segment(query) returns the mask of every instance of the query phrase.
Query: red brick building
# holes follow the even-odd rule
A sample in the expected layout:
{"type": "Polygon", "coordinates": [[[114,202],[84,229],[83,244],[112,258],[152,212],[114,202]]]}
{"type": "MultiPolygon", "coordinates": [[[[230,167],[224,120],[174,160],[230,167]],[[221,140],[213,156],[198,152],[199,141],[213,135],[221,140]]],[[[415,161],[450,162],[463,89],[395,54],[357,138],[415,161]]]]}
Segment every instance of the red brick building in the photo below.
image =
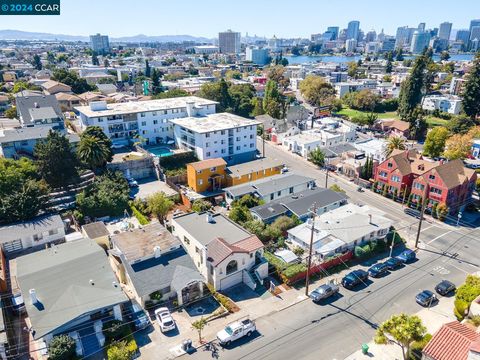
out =
{"type": "Polygon", "coordinates": [[[470,199],[474,190],[477,176],[474,170],[465,168],[461,160],[454,160],[444,163],[427,160],[414,150],[395,150],[390,157],[378,165],[374,176],[378,189],[384,189],[388,193],[398,198],[403,198],[410,193],[412,204],[417,204],[425,199],[427,208],[442,203],[448,207],[450,213],[455,213],[470,199]]]}

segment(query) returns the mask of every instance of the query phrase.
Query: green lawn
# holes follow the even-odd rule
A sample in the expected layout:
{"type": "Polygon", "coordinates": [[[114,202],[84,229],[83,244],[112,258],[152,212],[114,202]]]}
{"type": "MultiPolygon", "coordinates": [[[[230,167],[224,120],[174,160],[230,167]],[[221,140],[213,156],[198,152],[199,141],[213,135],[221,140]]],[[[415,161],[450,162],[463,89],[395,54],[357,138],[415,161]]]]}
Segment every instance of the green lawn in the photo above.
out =
{"type": "MultiPolygon", "coordinates": [[[[353,117],[358,116],[364,114],[368,114],[368,112],[356,110],[348,108],[345,108],[338,112],[339,115],[349,116],[347,117],[353,117]]],[[[397,119],[399,118],[396,112],[394,110],[393,112],[389,112],[377,113],[379,119],[397,119]]]]}
{"type": "Polygon", "coordinates": [[[431,115],[430,115],[426,117],[426,119],[427,123],[430,128],[432,127],[439,126],[446,126],[449,122],[449,120],[442,119],[431,115]]]}

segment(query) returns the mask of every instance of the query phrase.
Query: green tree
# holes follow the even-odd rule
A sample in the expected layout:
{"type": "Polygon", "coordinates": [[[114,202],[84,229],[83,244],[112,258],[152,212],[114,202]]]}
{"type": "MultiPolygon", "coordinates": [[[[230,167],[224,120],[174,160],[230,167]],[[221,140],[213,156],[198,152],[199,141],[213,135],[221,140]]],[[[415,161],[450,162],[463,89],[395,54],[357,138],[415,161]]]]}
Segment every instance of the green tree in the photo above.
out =
{"type": "Polygon", "coordinates": [[[431,157],[436,157],[440,156],[443,152],[445,147],[446,141],[450,134],[448,129],[444,127],[436,127],[431,130],[428,133],[424,144],[423,151],[424,154],[431,157]]]}
{"type": "Polygon", "coordinates": [[[475,119],[478,115],[480,111],[480,52],[477,52],[473,62],[473,65],[467,75],[463,90],[462,97],[463,97],[462,102],[463,110],[470,118],[475,119]]]}
{"type": "Polygon", "coordinates": [[[199,213],[207,211],[211,209],[212,208],[212,204],[209,202],[205,200],[201,199],[198,199],[194,201],[192,205],[192,210],[195,212],[199,213]]]}
{"type": "Polygon", "coordinates": [[[203,316],[199,319],[192,323],[192,329],[193,329],[197,330],[199,338],[199,342],[202,343],[202,332],[205,327],[208,323],[206,319],[203,316]]]}
{"type": "Polygon", "coordinates": [[[282,98],[280,93],[276,82],[272,80],[268,80],[265,89],[265,94],[263,100],[263,108],[266,114],[270,115],[274,118],[279,119],[283,116],[283,109],[282,98]]]}
{"type": "Polygon", "coordinates": [[[77,164],[77,159],[68,138],[64,135],[52,130],[50,130],[45,140],[37,142],[34,149],[34,155],[37,161],[38,169],[40,175],[47,183],[53,187],[57,187],[66,185],[77,178],[78,174],[76,166],[77,164]]]}
{"type": "Polygon", "coordinates": [[[151,75],[151,68],[149,64],[148,60],[145,60],[145,76],[149,78],[151,75]]]}
{"type": "Polygon", "coordinates": [[[334,184],[330,186],[329,189],[335,192],[341,193],[345,193],[345,189],[344,191],[339,185],[336,184],[334,184]]]}
{"type": "Polygon", "coordinates": [[[160,78],[160,72],[156,69],[155,68],[151,71],[152,87],[152,94],[155,95],[161,92],[162,92],[162,88],[160,78]]]}
{"type": "Polygon", "coordinates": [[[12,107],[4,111],[4,116],[10,119],[15,119],[17,115],[16,107],[12,107]]]}
{"type": "Polygon", "coordinates": [[[401,49],[400,47],[397,51],[395,60],[398,61],[403,61],[404,59],[402,47],[401,49]]]}
{"type": "Polygon", "coordinates": [[[319,148],[315,148],[315,149],[309,152],[308,156],[308,160],[314,164],[320,167],[323,167],[325,164],[325,155],[323,151],[319,148]]]}
{"type": "Polygon", "coordinates": [[[422,98],[422,89],[424,89],[425,81],[425,72],[428,62],[429,61],[425,55],[421,55],[416,58],[408,78],[402,82],[399,98],[399,107],[398,111],[402,120],[412,122],[414,119],[414,111],[420,103],[422,98]]]}
{"type": "Polygon", "coordinates": [[[252,101],[256,94],[255,88],[250,84],[240,84],[236,85],[234,84],[229,86],[228,90],[231,100],[230,107],[227,111],[237,115],[245,117],[249,117],[252,112],[254,108],[252,101]]]}
{"type": "Polygon", "coordinates": [[[255,97],[251,100],[253,108],[251,115],[252,116],[257,116],[262,115],[266,112],[263,109],[263,103],[262,98],[256,97],[255,97]]]}
{"type": "Polygon", "coordinates": [[[76,353],[76,344],[74,339],[67,335],[59,335],[54,337],[51,341],[48,346],[48,351],[49,359],[54,360],[74,360],[76,353]]]}
{"type": "Polygon", "coordinates": [[[335,99],[335,90],[331,84],[326,82],[322,77],[314,75],[308,75],[305,79],[301,81],[300,86],[300,90],[304,98],[311,104],[317,106],[329,104],[335,99]]]}
{"type": "Polygon", "coordinates": [[[106,136],[101,128],[97,126],[90,126],[80,135],[80,142],[77,148],[77,156],[79,160],[93,170],[98,168],[105,167],[107,162],[111,162],[113,158],[112,143],[110,139],[106,136]]]}
{"type": "Polygon", "coordinates": [[[173,207],[175,203],[169,198],[168,198],[164,192],[157,192],[147,198],[147,207],[149,212],[155,216],[156,216],[160,223],[163,224],[165,223],[166,216],[173,207]]]}
{"type": "Polygon", "coordinates": [[[468,132],[470,128],[476,125],[476,121],[470,117],[468,116],[462,115],[458,115],[449,121],[447,126],[450,131],[454,134],[464,134],[468,132]]]}
{"type": "Polygon", "coordinates": [[[444,50],[446,51],[442,51],[440,55],[440,60],[444,61],[448,61],[450,59],[450,55],[448,51],[444,50]]]}
{"type": "Polygon", "coordinates": [[[402,137],[394,136],[390,136],[387,141],[387,144],[385,150],[385,157],[389,157],[393,151],[397,149],[400,150],[405,150],[406,148],[406,142],[404,138],[402,137]]]}
{"type": "Polygon", "coordinates": [[[410,354],[410,347],[413,342],[422,340],[427,331],[420,318],[415,315],[411,316],[403,313],[398,315],[394,315],[389,319],[381,324],[376,333],[374,340],[376,344],[387,344],[391,341],[401,347],[403,359],[407,360],[410,354]]]}
{"type": "Polygon", "coordinates": [[[225,112],[231,105],[232,101],[228,90],[228,86],[227,82],[223,78],[219,82],[213,83],[207,83],[202,85],[197,96],[219,102],[217,106],[217,112],[225,112]]]}
{"type": "Polygon", "coordinates": [[[249,210],[246,206],[232,206],[229,212],[229,218],[233,221],[241,225],[247,222],[252,220],[253,218],[249,210]]]}
{"type": "Polygon", "coordinates": [[[113,172],[107,171],[102,175],[96,177],[93,183],[76,196],[76,200],[77,208],[83,216],[97,217],[112,216],[118,216],[123,215],[124,211],[129,208],[128,204],[129,198],[129,189],[128,184],[121,172],[113,172]]]}
{"type": "Polygon", "coordinates": [[[445,144],[445,148],[444,155],[447,159],[451,160],[456,159],[464,159],[470,154],[471,150],[472,143],[472,139],[471,135],[467,134],[464,135],[456,134],[447,139],[445,144]]]}
{"type": "Polygon", "coordinates": [[[236,206],[245,207],[249,209],[250,208],[257,206],[261,204],[261,200],[249,194],[248,194],[237,200],[232,203],[232,206],[236,206]]]}
{"type": "Polygon", "coordinates": [[[64,69],[57,69],[53,72],[52,79],[53,80],[60,82],[70,86],[72,88],[72,92],[79,94],[89,91],[93,91],[96,87],[88,84],[86,80],[82,78],[79,78],[77,74],[73,71],[69,71],[64,69]]]}
{"type": "Polygon", "coordinates": [[[99,60],[97,56],[97,53],[95,52],[93,52],[91,57],[92,65],[97,66],[99,66],[99,60]]]}
{"type": "Polygon", "coordinates": [[[392,61],[388,60],[387,59],[386,68],[385,66],[385,71],[387,74],[391,74],[392,70],[393,70],[393,66],[392,61]]]}
{"type": "Polygon", "coordinates": [[[38,215],[40,211],[44,209],[45,205],[44,199],[48,192],[48,187],[46,183],[40,179],[36,165],[30,160],[26,158],[22,158],[19,160],[0,158],[0,223],[7,223],[28,220],[38,215]]]}
{"type": "Polygon", "coordinates": [[[190,95],[188,92],[182,89],[173,89],[166,91],[152,96],[152,99],[163,99],[181,97],[185,97],[190,95]]]}
{"type": "Polygon", "coordinates": [[[347,71],[349,76],[355,79],[358,77],[358,68],[359,66],[357,62],[352,61],[347,63],[348,70],[347,71]]]}
{"type": "Polygon", "coordinates": [[[290,82],[289,78],[285,75],[285,67],[281,65],[277,65],[269,68],[267,74],[267,79],[270,80],[274,81],[278,86],[279,87],[284,90],[289,86],[290,82]]]}
{"type": "Polygon", "coordinates": [[[243,225],[243,227],[251,233],[256,235],[259,237],[261,237],[261,235],[265,228],[265,224],[260,220],[252,220],[245,222],[243,225]]]}
{"type": "Polygon", "coordinates": [[[38,54],[35,54],[33,58],[33,66],[34,66],[36,70],[42,70],[42,65],[40,57],[38,54]]]}
{"type": "Polygon", "coordinates": [[[128,345],[126,341],[118,341],[108,347],[107,352],[107,360],[130,360],[134,358],[134,354],[132,352],[128,347],[128,345]]]}

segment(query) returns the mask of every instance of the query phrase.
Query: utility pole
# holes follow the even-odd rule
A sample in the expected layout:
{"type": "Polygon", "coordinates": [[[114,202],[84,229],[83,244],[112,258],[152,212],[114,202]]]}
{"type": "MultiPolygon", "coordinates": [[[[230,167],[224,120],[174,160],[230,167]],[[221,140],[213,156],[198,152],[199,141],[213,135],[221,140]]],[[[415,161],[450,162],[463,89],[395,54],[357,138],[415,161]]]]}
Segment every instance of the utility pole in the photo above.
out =
{"type": "Polygon", "coordinates": [[[427,188],[425,188],[425,193],[423,197],[422,204],[418,226],[415,244],[415,247],[417,250],[418,246],[419,238],[421,230],[421,226],[423,221],[424,214],[426,203],[426,194],[427,188]]]}
{"type": "Polygon", "coordinates": [[[396,233],[395,228],[393,231],[392,243],[391,246],[390,253],[389,257],[391,258],[393,253],[394,243],[395,243],[396,233]]]}
{"type": "Polygon", "coordinates": [[[325,160],[326,172],[325,187],[327,190],[328,186],[328,182],[329,168],[328,166],[329,162],[326,158],[325,160]]]}
{"type": "Polygon", "coordinates": [[[265,129],[263,124],[262,127],[262,155],[265,159],[265,129]]]}
{"type": "Polygon", "coordinates": [[[311,232],[309,248],[309,253],[307,265],[306,279],[306,283],[305,294],[307,297],[309,294],[309,287],[310,279],[309,281],[310,274],[310,270],[312,259],[313,244],[314,234],[315,228],[314,230],[315,222],[315,218],[317,210],[316,204],[313,204],[311,232]]]}

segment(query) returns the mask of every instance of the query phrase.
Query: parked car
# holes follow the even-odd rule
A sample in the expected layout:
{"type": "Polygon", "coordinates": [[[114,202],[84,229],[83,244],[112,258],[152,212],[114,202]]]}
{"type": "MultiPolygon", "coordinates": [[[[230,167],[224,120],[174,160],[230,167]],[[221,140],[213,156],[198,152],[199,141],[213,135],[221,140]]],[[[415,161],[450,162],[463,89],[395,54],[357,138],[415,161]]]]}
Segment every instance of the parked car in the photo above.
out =
{"type": "Polygon", "coordinates": [[[409,208],[405,208],[404,211],[405,214],[412,216],[418,219],[420,218],[421,212],[418,210],[409,208]]]}
{"type": "Polygon", "coordinates": [[[368,272],[369,276],[374,277],[374,278],[379,277],[388,273],[388,266],[384,263],[378,263],[369,268],[368,272]]]}
{"type": "Polygon", "coordinates": [[[138,303],[132,301],[132,318],[134,326],[136,330],[144,329],[150,325],[150,322],[147,316],[144,311],[138,303]]]}
{"type": "Polygon", "coordinates": [[[364,191],[363,187],[359,186],[358,188],[357,186],[357,191],[360,192],[364,192],[364,191]]]}
{"type": "Polygon", "coordinates": [[[355,270],[349,273],[344,277],[343,278],[341,282],[342,286],[348,289],[349,289],[353,288],[361,283],[362,283],[368,279],[368,274],[366,271],[362,270],[358,269],[360,270],[355,270]]]}
{"type": "Polygon", "coordinates": [[[388,270],[395,270],[403,266],[403,262],[400,260],[394,257],[392,257],[387,260],[386,260],[384,264],[387,266],[388,270]]]}
{"type": "Polygon", "coordinates": [[[175,329],[176,325],[174,320],[171,315],[169,310],[165,307],[162,307],[155,310],[155,316],[162,332],[167,332],[175,329]]]}
{"type": "Polygon", "coordinates": [[[138,187],[138,182],[134,179],[130,177],[127,177],[126,179],[128,183],[129,187],[134,188],[134,187],[138,187]]]}
{"type": "Polygon", "coordinates": [[[416,258],[416,254],[413,250],[407,249],[408,250],[404,250],[401,254],[396,257],[398,259],[404,263],[408,263],[414,261],[416,258]]]}
{"type": "Polygon", "coordinates": [[[217,339],[221,345],[230,345],[234,341],[239,339],[245,336],[250,337],[256,329],[256,325],[252,320],[248,319],[243,319],[245,320],[235,322],[228,325],[222,330],[217,333],[217,339]]]}
{"type": "Polygon", "coordinates": [[[436,285],[435,290],[437,293],[443,296],[445,296],[452,292],[456,290],[456,286],[451,282],[447,280],[443,280],[438,284],[436,285]]]}
{"type": "Polygon", "coordinates": [[[335,294],[339,291],[339,286],[335,284],[331,283],[327,284],[324,284],[318,287],[311,292],[309,296],[313,300],[311,301],[317,302],[323,299],[325,299],[335,294]]]}
{"type": "Polygon", "coordinates": [[[285,165],[284,165],[281,170],[282,175],[283,174],[289,171],[289,168],[285,165]]]}
{"type": "Polygon", "coordinates": [[[438,302],[438,299],[434,293],[429,290],[423,290],[423,291],[416,295],[416,302],[420,305],[426,307],[428,307],[437,302],[438,302]]]}

